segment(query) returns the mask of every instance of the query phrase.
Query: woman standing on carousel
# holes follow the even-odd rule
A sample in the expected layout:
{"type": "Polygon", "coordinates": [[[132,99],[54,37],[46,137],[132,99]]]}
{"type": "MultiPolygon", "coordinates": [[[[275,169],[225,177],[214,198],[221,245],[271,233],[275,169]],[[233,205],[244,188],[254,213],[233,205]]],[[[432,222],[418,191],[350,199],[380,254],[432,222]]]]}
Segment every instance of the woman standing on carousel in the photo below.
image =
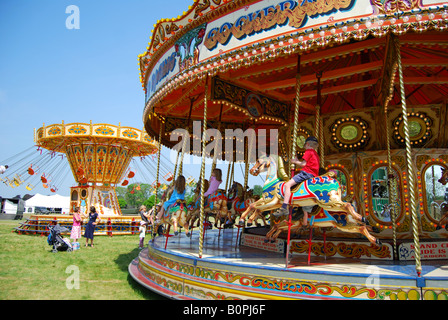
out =
{"type": "Polygon", "coordinates": [[[85,247],[89,246],[88,245],[88,241],[90,238],[90,246],[94,248],[93,241],[95,228],[97,224],[100,221],[97,222],[98,214],[94,206],[91,206],[90,209],[89,216],[89,220],[86,226],[84,236],[86,238],[86,242],[85,247]]]}

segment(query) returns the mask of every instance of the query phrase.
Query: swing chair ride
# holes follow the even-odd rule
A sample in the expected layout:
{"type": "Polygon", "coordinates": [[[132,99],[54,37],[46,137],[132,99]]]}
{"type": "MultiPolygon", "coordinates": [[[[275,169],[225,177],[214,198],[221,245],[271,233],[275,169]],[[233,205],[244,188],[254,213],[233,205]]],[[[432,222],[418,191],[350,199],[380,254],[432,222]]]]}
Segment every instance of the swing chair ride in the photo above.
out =
{"type": "MultiPolygon", "coordinates": [[[[212,171],[218,159],[228,161],[227,177],[238,160],[245,164],[244,192],[247,187],[247,173],[267,172],[261,198],[249,204],[250,208],[238,213],[238,219],[245,228],[240,238],[240,229],[222,233],[202,227],[196,236],[182,234],[176,242],[158,236],[129,266],[130,274],[144,286],[161,294],[178,299],[347,299],[448,299],[448,275],[443,267],[448,260],[446,245],[448,229],[445,219],[448,197],[447,185],[448,151],[448,113],[446,97],[448,93],[448,3],[430,0],[416,1],[256,1],[198,0],[177,18],[160,20],[155,24],[147,50],[137,58],[146,102],[143,117],[145,129],[163,147],[176,148],[181,159],[185,152],[202,157],[200,177],[205,177],[205,158],[213,158],[212,171]],[[269,226],[248,228],[249,215],[275,209],[282,199],[282,184],[298,172],[288,159],[303,156],[305,139],[310,136],[318,137],[318,152],[324,174],[293,189],[292,206],[314,206],[305,228],[299,209],[294,209],[286,219],[271,219],[269,226]],[[367,286],[366,280],[371,274],[362,262],[372,258],[381,278],[381,287],[367,286]],[[407,264],[407,269],[394,268],[395,260],[407,264]],[[332,270],[333,264],[339,264],[344,273],[332,270]],[[421,262],[433,260],[430,268],[421,262]],[[207,136],[207,129],[212,129],[213,137],[207,136]],[[235,134],[239,129],[244,133],[242,137],[235,134]]],[[[205,203],[199,197],[200,227],[206,220],[205,203]]],[[[201,179],[199,196],[205,193],[205,179],[201,179]]]]}
{"type": "MultiPolygon", "coordinates": [[[[51,193],[56,193],[71,171],[77,185],[70,188],[70,215],[75,207],[79,207],[82,213],[88,212],[90,206],[95,206],[100,216],[105,218],[98,226],[96,234],[121,234],[133,234],[138,231],[138,226],[133,226],[136,217],[123,217],[118,203],[115,188],[128,186],[129,192],[133,194],[141,188],[140,183],[154,180],[155,167],[154,158],[159,145],[144,132],[135,128],[105,124],[79,123],[65,123],[45,125],[35,131],[34,140],[36,146],[30,148],[19,155],[6,159],[4,163],[9,163],[9,169],[1,176],[4,184],[14,188],[25,185],[26,190],[33,192],[35,186],[40,184],[51,193]]],[[[20,233],[37,233],[44,234],[48,232],[47,224],[55,220],[70,227],[72,217],[66,214],[59,215],[41,216],[34,214],[15,230],[20,233]]],[[[162,167],[163,172],[169,172],[162,167]]]]}
{"type": "MultiPolygon", "coordinates": [[[[94,205],[99,213],[105,216],[112,216],[121,215],[114,187],[128,185],[130,180],[135,177],[135,173],[129,166],[134,157],[144,158],[157,152],[157,144],[146,133],[134,128],[107,124],[75,123],[66,124],[62,121],[62,124],[45,125],[36,131],[35,142],[39,148],[43,148],[55,153],[66,156],[77,185],[71,188],[70,195],[71,202],[70,204],[71,212],[76,205],[86,212],[87,208],[94,205]]],[[[44,184],[46,179],[43,173],[41,178],[44,184]]]]}

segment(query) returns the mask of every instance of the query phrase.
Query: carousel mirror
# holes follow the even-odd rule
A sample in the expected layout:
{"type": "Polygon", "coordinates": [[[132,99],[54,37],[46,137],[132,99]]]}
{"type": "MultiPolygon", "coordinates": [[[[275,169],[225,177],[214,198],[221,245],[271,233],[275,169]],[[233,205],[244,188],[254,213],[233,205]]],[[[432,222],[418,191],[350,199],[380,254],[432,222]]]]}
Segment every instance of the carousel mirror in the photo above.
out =
{"type": "MultiPolygon", "coordinates": [[[[388,181],[389,170],[387,166],[378,167],[372,174],[370,179],[371,185],[371,200],[372,210],[373,216],[378,222],[388,224],[392,221],[391,217],[391,213],[392,203],[398,203],[397,214],[401,211],[401,198],[399,194],[397,196],[397,200],[400,199],[400,201],[391,201],[389,186],[388,181]]],[[[398,175],[394,170],[393,174],[396,178],[398,175]]],[[[399,193],[399,188],[397,188],[397,189],[399,193]]]]}
{"type": "Polygon", "coordinates": [[[77,201],[78,199],[78,192],[75,190],[73,190],[71,194],[71,201],[77,201]]]}
{"type": "Polygon", "coordinates": [[[426,203],[425,211],[434,222],[438,222],[441,217],[441,204],[445,201],[445,197],[448,197],[448,188],[440,183],[439,180],[442,176],[442,172],[443,166],[436,164],[434,164],[427,167],[423,174],[424,180],[424,187],[423,189],[425,193],[426,203]]]}
{"type": "Polygon", "coordinates": [[[347,196],[348,184],[346,175],[343,171],[336,168],[332,168],[331,170],[335,172],[337,174],[336,179],[339,183],[341,187],[342,191],[342,199],[345,199],[347,196]]]}

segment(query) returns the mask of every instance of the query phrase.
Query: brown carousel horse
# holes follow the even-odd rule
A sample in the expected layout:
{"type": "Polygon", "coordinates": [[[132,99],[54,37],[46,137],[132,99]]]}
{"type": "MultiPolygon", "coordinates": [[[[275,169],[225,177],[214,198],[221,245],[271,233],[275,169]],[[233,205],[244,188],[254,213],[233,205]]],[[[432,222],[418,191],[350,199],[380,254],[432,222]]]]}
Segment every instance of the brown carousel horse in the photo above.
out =
{"type": "MultiPolygon", "coordinates": [[[[189,224],[191,228],[193,227],[195,222],[197,221],[197,226],[199,226],[200,205],[200,193],[201,185],[200,180],[196,185],[196,187],[194,191],[194,196],[193,201],[189,204],[187,208],[188,210],[189,224]]],[[[207,179],[203,182],[205,183],[204,188],[205,190],[208,189],[209,183],[207,179]]]]}
{"type": "MultiPolygon", "coordinates": [[[[257,200],[250,192],[245,193],[241,184],[237,182],[234,182],[229,190],[228,206],[232,219],[235,220],[237,216],[239,216],[249,208],[249,206],[257,200]]],[[[259,210],[255,210],[253,214],[249,218],[247,224],[249,226],[260,217],[263,221],[265,227],[267,224],[266,220],[259,210]]]]}
{"type": "MultiPolygon", "coordinates": [[[[316,215],[310,217],[309,225],[313,227],[334,227],[344,232],[357,233],[361,233],[373,244],[380,245],[380,241],[369,233],[368,226],[361,221],[362,217],[356,212],[351,204],[342,201],[341,196],[342,191],[338,181],[334,177],[334,173],[330,172],[325,175],[306,180],[291,190],[291,205],[301,207],[318,205],[323,210],[318,210],[316,215]]],[[[282,204],[284,196],[284,185],[288,179],[281,157],[264,155],[257,160],[254,166],[250,171],[251,174],[257,176],[260,172],[267,171],[267,177],[263,189],[262,198],[249,206],[241,217],[240,222],[253,210],[260,210],[265,211],[278,209],[282,204]]]]}
{"type": "MultiPolygon", "coordinates": [[[[204,204],[204,211],[206,215],[214,214],[215,220],[215,227],[218,227],[218,222],[220,222],[220,226],[224,226],[227,222],[231,223],[232,221],[229,211],[227,209],[227,198],[226,193],[223,189],[219,189],[212,194],[208,196],[204,204]]],[[[189,204],[188,208],[191,217],[189,221],[191,227],[199,216],[200,212],[200,183],[198,183],[195,191],[196,197],[193,204],[189,204]]],[[[205,180],[207,186],[203,189],[208,189],[208,181],[205,180]]]]}

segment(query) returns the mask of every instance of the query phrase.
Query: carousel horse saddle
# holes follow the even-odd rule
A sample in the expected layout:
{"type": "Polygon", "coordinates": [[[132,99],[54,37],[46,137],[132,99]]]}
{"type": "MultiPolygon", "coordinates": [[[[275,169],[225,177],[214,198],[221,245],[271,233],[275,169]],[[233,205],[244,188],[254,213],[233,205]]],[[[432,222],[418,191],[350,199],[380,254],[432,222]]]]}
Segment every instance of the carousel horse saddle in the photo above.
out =
{"type": "MultiPolygon", "coordinates": [[[[292,199],[294,201],[298,201],[307,199],[312,198],[316,198],[320,201],[328,202],[330,192],[339,189],[339,183],[334,179],[330,177],[326,176],[319,176],[304,181],[291,189],[292,199]]],[[[284,182],[280,187],[280,195],[284,198],[284,182]]]]}
{"type": "Polygon", "coordinates": [[[183,210],[187,208],[185,200],[178,199],[172,204],[168,206],[167,211],[172,211],[172,209],[173,209],[180,206],[180,210],[183,210]]]}

